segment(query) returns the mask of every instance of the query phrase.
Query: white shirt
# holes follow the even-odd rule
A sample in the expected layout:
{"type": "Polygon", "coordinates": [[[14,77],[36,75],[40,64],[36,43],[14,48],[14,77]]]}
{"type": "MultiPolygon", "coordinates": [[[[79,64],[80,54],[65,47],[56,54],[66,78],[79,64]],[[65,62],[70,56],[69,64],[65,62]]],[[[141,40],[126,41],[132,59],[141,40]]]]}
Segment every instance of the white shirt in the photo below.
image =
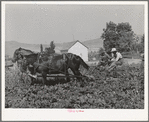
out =
{"type": "Polygon", "coordinates": [[[115,58],[113,53],[112,52],[112,57],[111,61],[117,61],[122,58],[122,55],[118,52],[116,52],[116,58],[115,58]]]}

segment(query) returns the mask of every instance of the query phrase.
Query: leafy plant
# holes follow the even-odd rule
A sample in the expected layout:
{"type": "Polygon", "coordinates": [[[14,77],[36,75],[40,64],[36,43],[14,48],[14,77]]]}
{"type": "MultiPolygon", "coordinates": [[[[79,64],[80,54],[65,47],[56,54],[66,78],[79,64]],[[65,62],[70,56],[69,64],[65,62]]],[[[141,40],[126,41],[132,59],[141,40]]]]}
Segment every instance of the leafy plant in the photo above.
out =
{"type": "MultiPolygon", "coordinates": [[[[70,82],[61,83],[65,80],[63,78],[60,83],[55,83],[50,85],[51,80],[49,81],[49,85],[42,85],[40,82],[30,86],[28,79],[24,75],[23,79],[20,79],[20,74],[19,70],[11,71],[13,70],[6,70],[5,75],[5,107],[8,108],[79,108],[83,109],[87,108],[98,109],[144,109],[144,68],[140,69],[140,64],[133,64],[131,65],[126,65],[117,70],[119,77],[108,80],[101,78],[106,76],[95,71],[99,71],[94,69],[94,72],[88,72],[88,75],[94,75],[96,80],[87,80],[83,82],[75,80],[71,80],[70,82]],[[84,85],[83,87],[81,86],[82,82],[84,85]]],[[[94,68],[90,68],[91,71],[94,68]]]]}

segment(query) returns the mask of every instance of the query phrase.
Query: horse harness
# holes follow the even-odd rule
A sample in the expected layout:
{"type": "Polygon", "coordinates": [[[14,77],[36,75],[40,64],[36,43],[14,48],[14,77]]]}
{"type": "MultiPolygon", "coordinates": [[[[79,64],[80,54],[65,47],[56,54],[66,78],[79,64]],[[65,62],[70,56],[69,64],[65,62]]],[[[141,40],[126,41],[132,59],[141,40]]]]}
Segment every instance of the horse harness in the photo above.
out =
{"type": "MultiPolygon", "coordinates": [[[[48,67],[50,70],[54,70],[54,68],[52,68],[53,64],[52,60],[55,56],[54,55],[50,55],[48,59],[49,66],[48,67]],[[49,67],[49,66],[51,66],[49,67]]],[[[66,73],[66,69],[68,68],[66,61],[67,60],[67,55],[65,54],[62,55],[62,60],[65,66],[65,73],[66,73]]],[[[37,60],[38,65],[32,66],[30,65],[30,67],[34,67],[34,74],[36,72],[37,68],[40,66],[39,60],[41,60],[42,62],[44,62],[42,58],[40,58],[37,60]]],[[[47,66],[44,66],[47,67],[47,66]]],[[[61,68],[60,69],[61,69],[61,68]]]]}

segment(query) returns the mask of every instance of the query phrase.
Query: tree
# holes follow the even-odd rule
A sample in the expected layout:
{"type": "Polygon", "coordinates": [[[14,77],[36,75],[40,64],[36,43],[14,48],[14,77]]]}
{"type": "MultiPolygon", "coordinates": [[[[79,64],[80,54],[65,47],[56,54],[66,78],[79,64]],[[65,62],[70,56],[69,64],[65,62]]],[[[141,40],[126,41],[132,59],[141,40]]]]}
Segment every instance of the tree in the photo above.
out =
{"type": "Polygon", "coordinates": [[[55,48],[55,46],[54,41],[51,41],[50,46],[51,50],[54,50],[55,48]]]}
{"type": "Polygon", "coordinates": [[[101,37],[104,41],[104,47],[106,51],[108,51],[112,48],[116,46],[116,43],[115,43],[117,40],[117,35],[115,29],[116,31],[116,24],[110,21],[109,23],[106,23],[106,29],[103,29],[104,32],[103,33],[101,37]]]}
{"type": "Polygon", "coordinates": [[[133,32],[131,27],[129,23],[120,23],[116,24],[110,21],[109,23],[106,23],[106,29],[103,29],[104,32],[102,33],[101,38],[103,39],[104,43],[104,47],[107,52],[108,52],[113,48],[117,48],[120,52],[127,51],[131,51],[131,46],[134,40],[134,32],[133,32]]]}
{"type": "Polygon", "coordinates": [[[41,43],[40,48],[40,52],[43,52],[43,47],[41,43]]]}
{"type": "Polygon", "coordinates": [[[144,33],[141,39],[141,41],[139,45],[139,51],[140,53],[144,53],[144,33]]]}
{"type": "Polygon", "coordinates": [[[55,53],[55,49],[54,51],[55,47],[54,41],[51,41],[50,46],[51,47],[45,48],[45,53],[48,55],[55,53]]]}
{"type": "Polygon", "coordinates": [[[144,34],[141,38],[141,41],[138,40],[140,40],[139,37],[136,37],[136,40],[134,42],[132,46],[132,50],[135,52],[140,53],[144,53],[144,34]]]}
{"type": "Polygon", "coordinates": [[[98,52],[99,54],[100,56],[101,54],[101,53],[105,52],[103,51],[105,50],[101,47],[98,52]]]}

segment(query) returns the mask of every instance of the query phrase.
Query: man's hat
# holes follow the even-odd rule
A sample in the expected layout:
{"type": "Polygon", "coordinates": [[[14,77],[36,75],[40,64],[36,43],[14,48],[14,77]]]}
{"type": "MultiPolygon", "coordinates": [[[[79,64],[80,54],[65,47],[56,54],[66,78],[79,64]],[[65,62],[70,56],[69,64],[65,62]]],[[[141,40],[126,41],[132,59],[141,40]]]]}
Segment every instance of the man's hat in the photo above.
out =
{"type": "Polygon", "coordinates": [[[111,52],[116,52],[117,51],[116,48],[112,48],[111,52]]]}

